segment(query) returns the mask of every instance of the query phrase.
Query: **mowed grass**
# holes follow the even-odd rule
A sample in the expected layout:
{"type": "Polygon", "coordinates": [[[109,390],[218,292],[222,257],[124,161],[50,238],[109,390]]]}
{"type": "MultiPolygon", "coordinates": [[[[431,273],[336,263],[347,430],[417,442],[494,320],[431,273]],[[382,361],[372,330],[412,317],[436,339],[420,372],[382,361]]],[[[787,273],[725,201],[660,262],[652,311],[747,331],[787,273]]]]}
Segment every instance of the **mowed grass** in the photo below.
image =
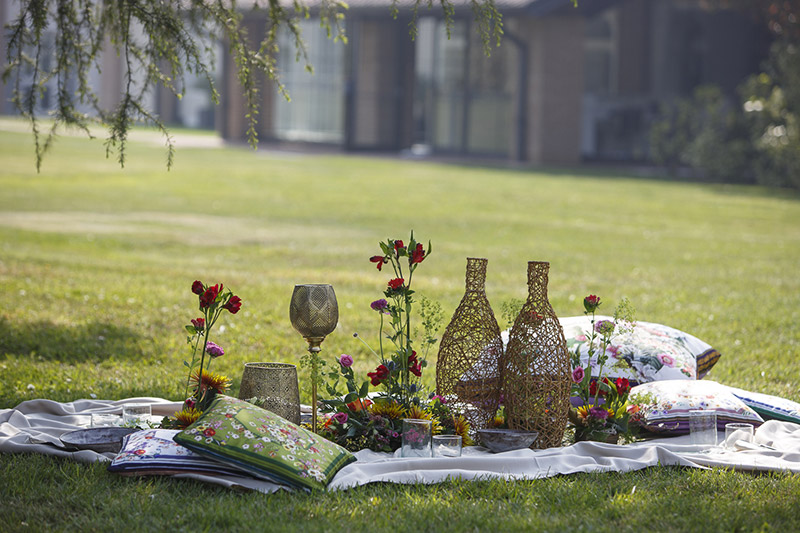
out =
{"type": "MultiPolygon", "coordinates": [[[[724,355],[707,379],[800,401],[800,310],[800,198],[792,193],[762,189],[653,180],[620,173],[519,170],[438,164],[390,158],[300,154],[234,147],[221,149],[180,147],[173,170],[165,170],[165,150],[153,144],[131,143],[125,170],[105,157],[102,142],[63,136],[36,174],[30,135],[0,131],[0,360],[0,409],[32,398],[71,399],[153,396],[179,400],[188,350],[182,326],[198,314],[191,281],[223,282],[245,301],[240,314],[223,316],[212,337],[227,350],[213,368],[231,376],[235,395],[245,361],[298,361],[306,345],[288,321],[288,301],[295,283],[332,283],[340,304],[340,326],[322,345],[330,364],[342,352],[355,356],[357,371],[369,371],[377,363],[352,333],[377,343],[377,318],[368,303],[380,297],[388,277],[368,262],[382,239],[415,237],[433,243],[433,253],[414,275],[415,290],[442,305],[446,323],[463,294],[466,257],[488,257],[487,294],[499,318],[503,301],[525,298],[527,260],[550,261],[549,297],[558,316],[580,315],[584,295],[599,294],[609,314],[622,296],[631,299],[641,320],[664,323],[697,335],[724,355]]],[[[521,483],[448,483],[432,487],[372,486],[336,494],[239,494],[196,483],[166,479],[131,480],[108,475],[104,469],[41,457],[0,456],[2,529],[126,529],[133,523],[152,528],[241,530],[295,528],[314,530],[565,530],[751,530],[799,526],[800,493],[797,476],[766,476],[660,468],[635,473],[577,476],[521,483]]],[[[433,385],[435,348],[425,378],[433,385]]]]}

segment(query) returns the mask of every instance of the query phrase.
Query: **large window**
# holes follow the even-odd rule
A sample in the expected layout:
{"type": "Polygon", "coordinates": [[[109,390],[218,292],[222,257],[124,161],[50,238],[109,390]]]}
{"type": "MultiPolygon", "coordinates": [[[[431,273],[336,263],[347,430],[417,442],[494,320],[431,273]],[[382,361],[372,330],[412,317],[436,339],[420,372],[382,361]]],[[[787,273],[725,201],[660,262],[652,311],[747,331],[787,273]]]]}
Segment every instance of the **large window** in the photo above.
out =
{"type": "Polygon", "coordinates": [[[275,94],[275,134],[280,139],[336,143],[341,143],[344,138],[344,114],[345,46],[328,39],[318,20],[304,20],[300,24],[304,41],[307,47],[310,62],[314,70],[313,75],[307,71],[303,62],[296,61],[295,49],[287,34],[282,37],[278,67],[281,79],[291,98],[290,103],[280,94],[275,94]]]}

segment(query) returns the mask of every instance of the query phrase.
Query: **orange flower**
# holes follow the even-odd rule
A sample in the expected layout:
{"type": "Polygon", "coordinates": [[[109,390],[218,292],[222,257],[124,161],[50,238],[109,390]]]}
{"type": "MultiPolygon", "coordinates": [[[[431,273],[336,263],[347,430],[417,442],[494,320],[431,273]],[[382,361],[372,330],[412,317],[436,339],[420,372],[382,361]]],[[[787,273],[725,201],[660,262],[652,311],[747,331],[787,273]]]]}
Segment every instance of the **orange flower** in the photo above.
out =
{"type": "Polygon", "coordinates": [[[348,403],[347,406],[350,410],[354,412],[358,412],[369,407],[373,402],[366,398],[362,399],[359,399],[355,401],[348,403]]]}

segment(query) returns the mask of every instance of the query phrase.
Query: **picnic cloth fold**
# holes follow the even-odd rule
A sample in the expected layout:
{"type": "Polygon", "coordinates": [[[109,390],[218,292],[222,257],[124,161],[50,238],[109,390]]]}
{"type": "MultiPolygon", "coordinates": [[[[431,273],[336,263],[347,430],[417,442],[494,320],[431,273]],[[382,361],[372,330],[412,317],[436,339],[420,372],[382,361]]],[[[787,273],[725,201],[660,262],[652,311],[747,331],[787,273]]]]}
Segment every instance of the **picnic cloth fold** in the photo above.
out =
{"type": "MultiPolygon", "coordinates": [[[[755,442],[771,447],[733,452],[715,448],[692,445],[689,436],[656,439],[623,446],[593,442],[581,442],[568,447],[539,450],[525,449],[493,454],[481,447],[465,447],[461,458],[401,458],[399,451],[392,454],[361,450],[355,454],[358,460],[340,470],[328,486],[329,490],[340,490],[375,482],[408,483],[436,483],[455,478],[472,480],[497,478],[506,479],[533,479],[584,472],[631,471],[659,465],[677,465],[696,468],[720,467],[746,471],[785,471],[800,473],[800,425],[771,419],[756,430],[755,442]]],[[[115,455],[84,450],[75,452],[65,449],[59,438],[65,432],[90,426],[91,413],[120,413],[125,403],[150,403],[154,416],[172,415],[182,404],[157,398],[132,398],[117,401],[99,400],[81,400],[65,403],[42,399],[23,402],[13,409],[0,410],[0,453],[40,453],[70,458],[83,462],[110,461],[115,455]]],[[[249,489],[270,493],[287,487],[245,475],[239,476],[205,475],[186,473],[174,477],[195,479],[232,488],[249,489]]]]}

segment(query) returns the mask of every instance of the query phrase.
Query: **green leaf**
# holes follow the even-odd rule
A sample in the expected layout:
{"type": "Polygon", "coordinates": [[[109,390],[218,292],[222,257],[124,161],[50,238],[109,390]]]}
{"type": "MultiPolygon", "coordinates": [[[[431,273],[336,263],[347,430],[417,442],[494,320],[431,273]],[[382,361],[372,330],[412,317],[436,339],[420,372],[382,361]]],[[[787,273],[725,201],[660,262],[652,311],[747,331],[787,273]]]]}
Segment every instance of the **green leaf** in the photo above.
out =
{"type": "Polygon", "coordinates": [[[363,398],[367,397],[369,389],[370,384],[370,380],[365,380],[362,384],[358,394],[359,398],[363,398]]]}
{"type": "Polygon", "coordinates": [[[355,392],[351,392],[346,395],[343,400],[343,403],[346,404],[350,403],[358,399],[358,394],[355,392]]]}

